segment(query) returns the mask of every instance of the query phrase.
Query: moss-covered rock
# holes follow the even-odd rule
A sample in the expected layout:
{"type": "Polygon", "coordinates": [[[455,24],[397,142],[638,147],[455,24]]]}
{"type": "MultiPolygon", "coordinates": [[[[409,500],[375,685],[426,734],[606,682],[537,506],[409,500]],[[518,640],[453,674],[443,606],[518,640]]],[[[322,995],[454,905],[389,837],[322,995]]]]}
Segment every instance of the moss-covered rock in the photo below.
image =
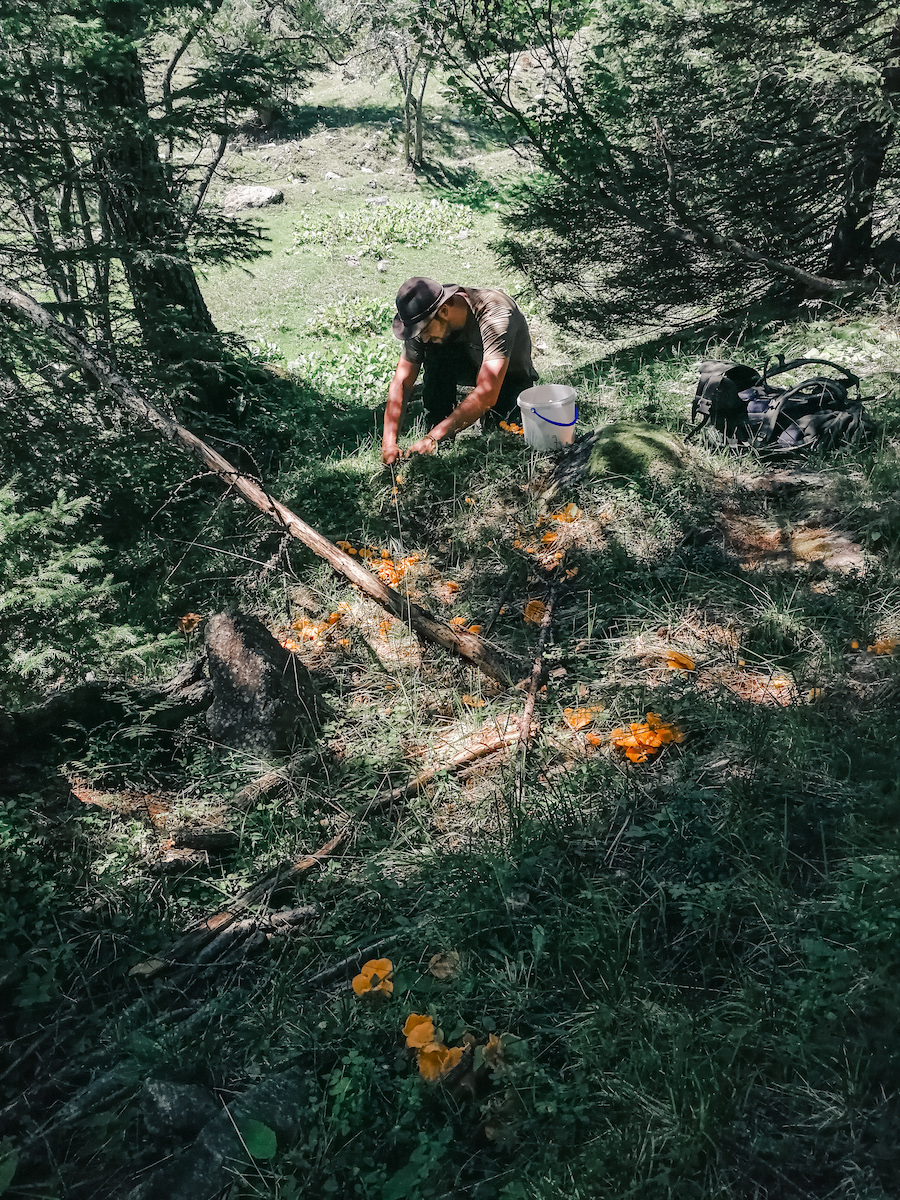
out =
{"type": "Polygon", "coordinates": [[[632,478],[646,473],[655,467],[671,470],[683,470],[685,449],[683,440],[660,426],[637,422],[619,421],[587,435],[564,453],[550,473],[540,484],[541,494],[548,500],[557,494],[562,487],[590,478],[632,478]]]}
{"type": "Polygon", "coordinates": [[[682,467],[685,447],[682,439],[660,426],[645,423],[620,421],[605,427],[589,437],[592,443],[585,467],[585,474],[591,476],[612,474],[629,476],[645,472],[656,463],[676,467],[682,467]]]}

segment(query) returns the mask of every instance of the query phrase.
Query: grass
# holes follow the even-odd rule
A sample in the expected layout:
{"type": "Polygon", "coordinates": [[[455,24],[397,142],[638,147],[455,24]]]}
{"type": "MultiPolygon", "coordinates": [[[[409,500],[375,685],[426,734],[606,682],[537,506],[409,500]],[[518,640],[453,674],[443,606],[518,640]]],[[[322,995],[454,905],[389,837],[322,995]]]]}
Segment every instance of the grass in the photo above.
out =
{"type": "MultiPolygon", "coordinates": [[[[105,794],[161,792],[181,821],[227,820],[241,844],[180,876],[156,873],[161,832],[120,805],[68,808],[65,780],[8,799],[4,814],[12,901],[4,934],[11,1035],[22,1050],[49,1028],[45,1060],[26,1057],[5,1079],[8,1100],[67,1059],[98,1053],[122,1067],[124,1084],[22,1160],[10,1197],[111,1197],[189,1138],[149,1133],[139,1086],[148,1078],[201,1084],[226,1101],[298,1063],[309,1081],[299,1125],[272,1157],[234,1162],[230,1199],[319,1195],[502,1200],[823,1197],[885,1200],[897,1194],[897,948],[900,788],[893,745],[898,693],[898,657],[865,648],[897,634],[898,430],[897,337],[883,310],[843,312],[742,330],[713,344],[577,345],[544,329],[543,377],[577,383],[583,428],[639,420],[683,435],[699,360],[719,356],[757,363],[773,352],[809,352],[865,369],[879,431],[872,444],[808,462],[817,488],[780,494],[755,489],[765,465],[692,443],[680,464],[572,481],[547,505],[538,485],[549,464],[512,434],[463,437],[437,457],[404,464],[398,482],[379,463],[377,409],[396,348],[389,334],[342,330],[340,322],[374,315],[408,272],[520,286],[492,273],[493,210],[477,212],[465,259],[440,241],[394,254],[388,273],[332,255],[289,254],[295,221],[320,222],[349,201],[308,180],[264,216],[273,251],[252,273],[210,275],[205,293],[219,323],[276,347],[286,373],[247,415],[247,439],[276,450],[267,486],[330,537],[417,560],[401,584],[438,614],[484,625],[510,582],[490,640],[529,669],[537,635],[523,607],[549,590],[541,559],[564,547],[572,574],[557,604],[538,736],[523,761],[503,755],[463,780],[448,775],[389,814],[369,806],[460,739],[522,710],[521,692],[499,690],[345,589],[311,552],[281,544],[262,519],[229,501],[204,510],[204,545],[179,549],[168,587],[182,611],[210,612],[229,600],[262,614],[276,633],[347,607],[334,627],[300,651],[332,712],[318,740],[282,761],[283,789],[241,814],[228,804],[262,764],[209,749],[196,719],[171,732],[114,722],[58,756],[105,794]],[[349,825],[344,849],[275,903],[316,905],[313,926],[267,942],[256,956],[173,984],[141,985],[126,973],[277,862],[307,853],[349,825]],[[430,1013],[448,1043],[502,1036],[495,1065],[430,1086],[421,1080],[400,1031],[409,1012],[430,1013]],[[847,528],[860,546],[864,573],[768,553],[773,526],[782,540],[806,526],[847,528]],[[394,995],[379,1007],[357,1000],[343,977],[324,987],[314,977],[363,946],[395,964],[394,995]],[[654,711],[687,735],[646,764],[632,763],[610,748],[609,732],[654,711]],[[442,979],[429,968],[434,954],[459,954],[459,970],[442,979]],[[573,732],[564,710],[591,708],[592,725],[573,732]],[[669,669],[671,650],[691,657],[694,670],[669,669]],[[334,307],[351,292],[361,303],[349,316],[334,307]],[[309,319],[335,322],[337,333],[310,332],[309,319]],[[580,510],[574,522],[553,518],[569,502],[580,510]],[[177,1015],[198,1010],[188,1034],[177,1015]]],[[[363,142],[368,100],[362,83],[341,117],[310,135],[363,142]]],[[[268,165],[248,150],[243,169],[267,178],[268,165]]],[[[339,148],[328,142],[328,168],[341,174],[339,148]]]]}

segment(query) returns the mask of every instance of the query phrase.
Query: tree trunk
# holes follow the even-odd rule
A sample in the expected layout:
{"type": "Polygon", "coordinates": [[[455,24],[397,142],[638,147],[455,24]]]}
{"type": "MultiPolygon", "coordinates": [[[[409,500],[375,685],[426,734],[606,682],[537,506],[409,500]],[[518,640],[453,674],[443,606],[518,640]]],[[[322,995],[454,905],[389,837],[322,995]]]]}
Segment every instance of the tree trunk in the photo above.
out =
{"type": "MultiPolygon", "coordinates": [[[[841,279],[860,275],[873,265],[873,218],[876,194],[888,152],[894,140],[894,126],[892,122],[869,121],[862,122],[855,130],[848,150],[849,166],[843,206],[833,232],[825,272],[829,277],[841,279]]],[[[882,92],[888,105],[900,92],[900,67],[894,65],[900,52],[900,20],[891,34],[888,55],[891,64],[885,67],[882,77],[882,92]]]]}
{"type": "Polygon", "coordinates": [[[424,160],[423,151],[424,122],[423,103],[425,91],[430,71],[430,64],[426,63],[424,69],[415,110],[415,142],[414,161],[416,166],[421,166],[424,160]]]}
{"type": "Polygon", "coordinates": [[[150,128],[142,71],[136,50],[129,48],[96,76],[87,103],[94,99],[102,110],[115,111],[121,116],[115,128],[109,128],[96,153],[100,201],[134,301],[136,316],[149,349],[167,359],[176,361],[197,356],[198,347],[208,343],[217,331],[202,296],[182,237],[177,201],[167,183],[156,140],[150,128]]]}
{"type": "Polygon", "coordinates": [[[412,111],[416,102],[411,94],[412,80],[411,78],[404,94],[404,118],[403,141],[403,155],[406,168],[414,166],[413,151],[413,135],[412,128],[413,124],[412,111]]]}
{"type": "Polygon", "coordinates": [[[888,150],[893,139],[893,128],[867,121],[855,134],[843,206],[834,229],[825,270],[829,277],[841,279],[860,275],[872,265],[873,238],[873,216],[876,192],[888,150]]]}

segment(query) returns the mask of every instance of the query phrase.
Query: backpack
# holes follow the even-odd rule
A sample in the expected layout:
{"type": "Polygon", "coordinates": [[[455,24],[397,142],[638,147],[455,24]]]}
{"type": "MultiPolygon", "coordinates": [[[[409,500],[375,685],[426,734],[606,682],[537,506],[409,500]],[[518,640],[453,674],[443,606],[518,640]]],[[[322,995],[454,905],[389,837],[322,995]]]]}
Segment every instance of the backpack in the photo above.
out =
{"type": "Polygon", "coordinates": [[[830,450],[843,441],[861,441],[869,430],[869,421],[859,397],[859,378],[844,368],[825,360],[801,357],[787,362],[780,354],[773,369],[766,361],[762,374],[749,367],[732,362],[711,360],[701,364],[699,381],[692,408],[690,438],[708,426],[718,444],[741,449],[755,449],[783,453],[812,449],[830,450]],[[773,386],[770,381],[773,377],[810,364],[823,365],[841,373],[843,379],[813,376],[790,388],[773,386]],[[850,388],[856,388],[856,398],[850,399],[850,388]]]}

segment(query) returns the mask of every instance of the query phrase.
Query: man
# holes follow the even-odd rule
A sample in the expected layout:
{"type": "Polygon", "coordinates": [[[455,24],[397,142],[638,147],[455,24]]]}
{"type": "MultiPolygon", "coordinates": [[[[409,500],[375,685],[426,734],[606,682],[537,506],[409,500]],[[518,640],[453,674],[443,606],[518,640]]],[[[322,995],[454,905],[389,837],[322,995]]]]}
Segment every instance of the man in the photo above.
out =
{"type": "Polygon", "coordinates": [[[537,377],[531,358],[531,343],[526,318],[511,298],[498,290],[444,285],[427,278],[415,277],[404,282],[397,295],[393,333],[405,344],[390,386],[384,422],[382,460],[390,465],[401,455],[396,442],[405,407],[422,366],[425,372],[422,399],[430,431],[410,448],[408,453],[431,454],[442,440],[451,438],[483,417],[490,424],[513,415],[520,392],[532,386],[537,377]],[[475,385],[469,395],[457,404],[457,385],[475,385]]]}

